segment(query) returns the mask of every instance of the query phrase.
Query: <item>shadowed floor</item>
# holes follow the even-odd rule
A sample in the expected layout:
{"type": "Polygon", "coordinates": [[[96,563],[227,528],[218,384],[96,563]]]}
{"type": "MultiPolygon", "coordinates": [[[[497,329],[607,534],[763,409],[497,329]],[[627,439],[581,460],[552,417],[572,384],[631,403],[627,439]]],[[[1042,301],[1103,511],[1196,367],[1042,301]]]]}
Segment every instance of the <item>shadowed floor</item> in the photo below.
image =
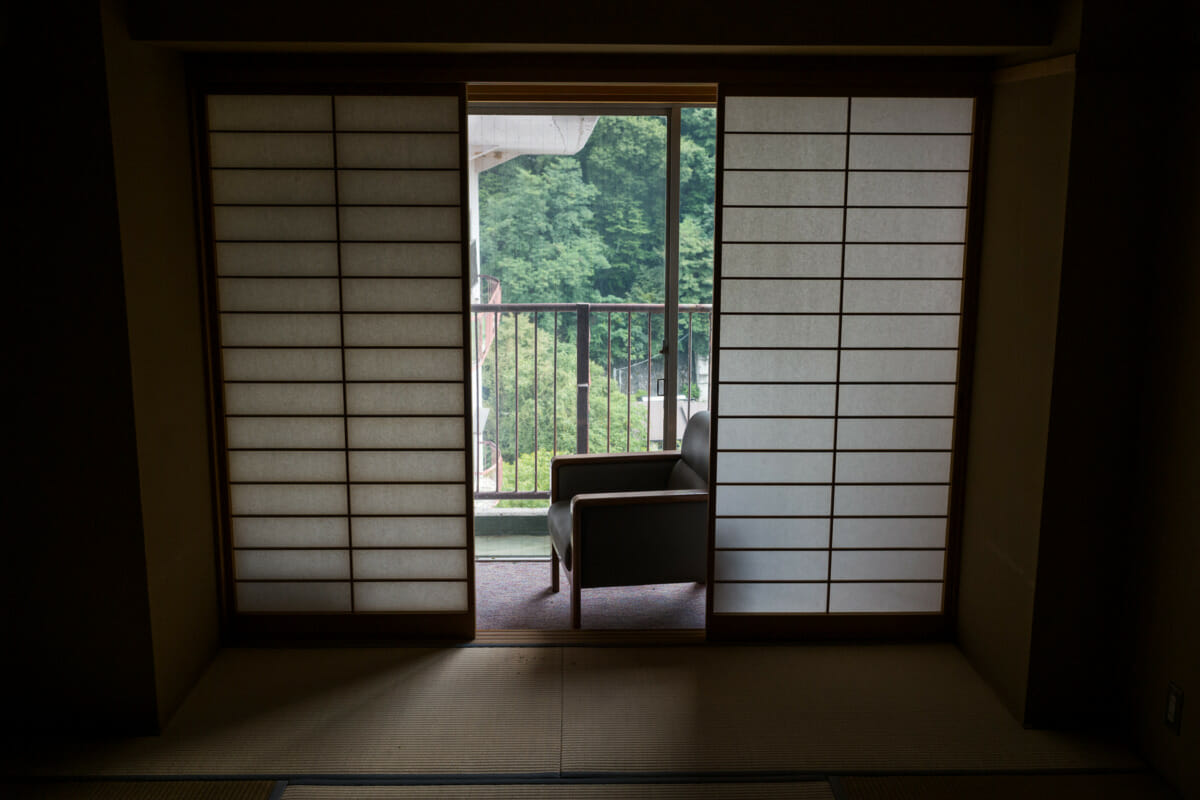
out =
{"type": "MultiPolygon", "coordinates": [[[[550,561],[481,561],[476,563],[477,630],[507,630],[511,629],[554,630],[570,628],[570,585],[564,570],[560,593],[550,593],[550,561]]],[[[582,623],[584,629],[700,629],[704,628],[705,586],[693,583],[586,589],[582,590],[582,623]]]]}

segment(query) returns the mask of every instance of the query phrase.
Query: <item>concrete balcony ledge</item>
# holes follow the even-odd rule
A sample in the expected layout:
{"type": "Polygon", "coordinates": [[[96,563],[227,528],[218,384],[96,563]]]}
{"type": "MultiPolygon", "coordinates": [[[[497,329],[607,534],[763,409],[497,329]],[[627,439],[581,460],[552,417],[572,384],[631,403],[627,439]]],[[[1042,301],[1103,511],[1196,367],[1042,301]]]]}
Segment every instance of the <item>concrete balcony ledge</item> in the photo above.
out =
{"type": "Polygon", "coordinates": [[[476,536],[535,535],[548,535],[546,518],[547,508],[492,508],[477,508],[475,514],[475,532],[476,536]]]}

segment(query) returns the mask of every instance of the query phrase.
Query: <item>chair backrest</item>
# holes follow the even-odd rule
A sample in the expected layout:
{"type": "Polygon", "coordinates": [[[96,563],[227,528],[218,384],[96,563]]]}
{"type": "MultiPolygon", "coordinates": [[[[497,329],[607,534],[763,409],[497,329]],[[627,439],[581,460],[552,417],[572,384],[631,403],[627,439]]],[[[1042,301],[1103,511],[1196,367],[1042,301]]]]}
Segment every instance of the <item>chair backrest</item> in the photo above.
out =
{"type": "Polygon", "coordinates": [[[673,468],[668,480],[667,489],[694,489],[707,490],[709,473],[709,411],[702,411],[694,415],[689,421],[683,435],[681,457],[673,468]]]}

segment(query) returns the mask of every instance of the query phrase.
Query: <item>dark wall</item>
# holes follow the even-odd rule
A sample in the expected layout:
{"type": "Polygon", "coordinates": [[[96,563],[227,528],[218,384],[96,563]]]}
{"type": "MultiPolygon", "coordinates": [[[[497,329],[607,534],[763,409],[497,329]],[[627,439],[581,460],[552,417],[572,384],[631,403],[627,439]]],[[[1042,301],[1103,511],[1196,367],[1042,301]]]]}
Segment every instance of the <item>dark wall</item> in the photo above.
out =
{"type": "Polygon", "coordinates": [[[633,46],[662,50],[668,47],[723,46],[1028,46],[1049,44],[1058,12],[1055,4],[1030,0],[965,4],[957,0],[920,0],[892,4],[875,0],[792,0],[781,20],[781,5],[773,0],[743,0],[734,6],[725,0],[661,0],[651,3],[628,0],[559,3],[552,6],[501,7],[485,0],[459,0],[454,3],[390,3],[373,0],[347,0],[334,4],[321,0],[138,0],[132,7],[133,37],[146,40],[204,42],[213,47],[241,42],[285,42],[301,46],[313,43],[373,43],[384,49],[389,43],[474,45],[496,48],[521,44],[526,46],[592,47],[633,46]]]}
{"type": "Polygon", "coordinates": [[[7,305],[15,314],[15,412],[10,423],[18,435],[10,447],[12,504],[18,509],[17,523],[7,530],[17,552],[5,556],[10,578],[5,583],[5,618],[12,629],[4,643],[19,672],[5,710],[19,730],[94,728],[147,731],[157,722],[127,324],[107,93],[98,8],[84,4],[26,4],[10,18],[6,71],[12,77],[9,130],[16,140],[10,156],[10,198],[17,213],[7,239],[6,273],[22,290],[8,293],[7,305]]]}

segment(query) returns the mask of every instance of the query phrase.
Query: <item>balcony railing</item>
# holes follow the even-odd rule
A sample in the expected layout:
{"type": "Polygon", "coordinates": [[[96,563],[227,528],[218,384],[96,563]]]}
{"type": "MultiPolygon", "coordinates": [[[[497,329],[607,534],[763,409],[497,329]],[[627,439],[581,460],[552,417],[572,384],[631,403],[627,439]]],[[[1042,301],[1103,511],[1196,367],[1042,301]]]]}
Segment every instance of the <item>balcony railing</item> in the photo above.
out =
{"type": "MultiPolygon", "coordinates": [[[[472,304],[475,499],[543,499],[549,497],[549,459],[560,453],[617,452],[674,448],[676,443],[663,444],[663,358],[661,350],[666,307],[662,304],[599,303],[485,303],[472,304]]],[[[678,432],[692,414],[708,407],[708,362],[712,307],[708,304],[678,305],[678,432]]],[[[499,298],[488,286],[488,301],[499,298]]]]}

